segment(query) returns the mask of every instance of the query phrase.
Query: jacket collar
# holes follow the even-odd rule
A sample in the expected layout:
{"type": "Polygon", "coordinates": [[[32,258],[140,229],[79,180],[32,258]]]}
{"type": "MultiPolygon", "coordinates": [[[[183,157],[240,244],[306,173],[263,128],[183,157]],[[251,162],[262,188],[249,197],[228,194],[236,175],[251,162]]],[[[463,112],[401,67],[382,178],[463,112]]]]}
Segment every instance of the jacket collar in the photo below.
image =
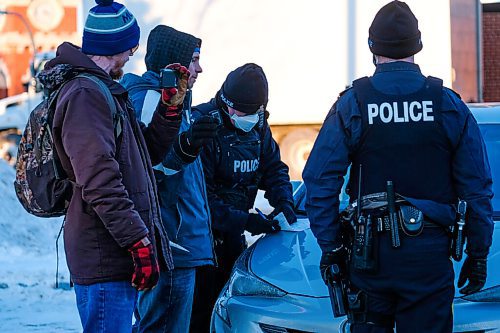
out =
{"type": "Polygon", "coordinates": [[[127,93],[126,89],[120,84],[112,79],[108,73],[107,73],[98,66],[86,54],[82,53],[80,48],[68,42],[64,42],[57,48],[56,57],[46,64],[44,69],[49,70],[60,64],[67,64],[73,67],[76,71],[89,73],[101,79],[108,87],[113,95],[119,95],[127,93]]]}
{"type": "Polygon", "coordinates": [[[404,61],[395,61],[397,62],[392,62],[380,64],[376,66],[375,74],[383,73],[384,72],[405,71],[411,71],[421,73],[419,66],[417,64],[404,61]]]}

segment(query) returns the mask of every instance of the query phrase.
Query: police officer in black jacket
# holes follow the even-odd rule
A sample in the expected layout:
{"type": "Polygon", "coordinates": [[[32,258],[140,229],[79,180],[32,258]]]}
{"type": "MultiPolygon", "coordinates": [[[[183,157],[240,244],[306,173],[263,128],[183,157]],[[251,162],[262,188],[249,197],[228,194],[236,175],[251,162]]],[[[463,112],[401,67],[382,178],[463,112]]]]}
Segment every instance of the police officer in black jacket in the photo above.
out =
{"type": "Polygon", "coordinates": [[[228,279],[233,265],[238,257],[247,247],[243,231],[248,231],[253,235],[276,232],[281,229],[274,217],[281,211],[289,223],[294,223],[296,219],[293,208],[292,188],[289,177],[287,165],[281,161],[279,148],[273,137],[267,121],[268,83],[262,68],[256,64],[248,63],[236,69],[229,74],[216,97],[209,102],[193,108],[193,115],[211,115],[221,119],[221,125],[213,143],[205,146],[201,153],[212,220],[212,227],[218,264],[218,268],[206,267],[197,271],[194,303],[191,324],[191,332],[208,332],[211,312],[217,296],[228,279]],[[258,189],[265,190],[265,196],[275,209],[268,217],[255,213],[248,213],[253,206],[258,189]]]}
{"type": "MultiPolygon", "coordinates": [[[[486,258],[492,242],[492,180],[484,143],[476,122],[470,111],[455,92],[442,86],[442,81],[436,78],[423,76],[413,56],[423,48],[417,20],[405,2],[393,1],[378,11],[370,28],[368,41],[376,66],[375,75],[354,81],[353,87],[342,94],[329,112],[317,139],[303,173],[304,181],[307,189],[306,208],[312,229],[323,252],[320,264],[322,275],[327,282],[345,276],[350,283],[349,316],[352,332],[392,332],[395,324],[398,332],[452,332],[453,320],[454,274],[450,254],[450,239],[448,230],[455,220],[455,205],[459,198],[467,202],[467,257],[463,265],[458,283],[461,293],[467,294],[479,291],[486,282],[486,258]],[[368,215],[366,219],[350,219],[359,237],[354,237],[350,266],[345,265],[346,253],[339,215],[339,195],[345,175],[350,165],[350,178],[348,192],[351,203],[360,196],[390,193],[387,183],[391,180],[395,191],[400,194],[400,215],[389,214],[391,210],[377,212],[381,215],[368,215]],[[369,247],[357,247],[358,243],[366,245],[362,232],[369,228],[368,220],[372,221],[371,230],[374,234],[372,255],[379,263],[375,266],[357,255],[369,247]],[[340,269],[340,275],[329,269],[337,265],[340,269]],[[414,214],[413,218],[405,219],[406,213],[414,214]]],[[[360,212],[378,213],[365,207],[360,212]]]]}

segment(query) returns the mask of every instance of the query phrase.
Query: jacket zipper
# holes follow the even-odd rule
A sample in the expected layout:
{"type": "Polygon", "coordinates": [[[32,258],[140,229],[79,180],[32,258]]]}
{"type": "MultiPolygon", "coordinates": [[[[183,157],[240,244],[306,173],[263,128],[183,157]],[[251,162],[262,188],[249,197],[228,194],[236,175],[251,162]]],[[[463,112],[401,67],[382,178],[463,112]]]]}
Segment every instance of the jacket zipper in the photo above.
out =
{"type": "MultiPolygon", "coordinates": [[[[204,201],[204,208],[207,214],[207,225],[209,233],[211,252],[212,250],[212,256],[215,267],[218,267],[218,262],[215,251],[214,244],[214,240],[212,231],[211,226],[212,225],[211,220],[211,216],[210,209],[208,205],[208,197],[206,191],[206,185],[205,178],[201,161],[199,156],[195,161],[197,164],[200,174],[202,180],[205,186],[202,186],[204,201]]],[[[187,111],[188,122],[191,124],[191,108],[192,94],[189,94],[189,99],[187,111]]]]}

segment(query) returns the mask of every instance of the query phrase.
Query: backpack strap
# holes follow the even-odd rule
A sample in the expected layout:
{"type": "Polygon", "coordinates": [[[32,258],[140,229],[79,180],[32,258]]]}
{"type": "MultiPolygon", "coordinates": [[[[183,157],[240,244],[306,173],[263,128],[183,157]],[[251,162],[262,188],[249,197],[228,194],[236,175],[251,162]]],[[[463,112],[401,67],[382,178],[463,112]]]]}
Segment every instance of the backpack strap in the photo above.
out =
{"type": "Polygon", "coordinates": [[[115,133],[115,138],[118,138],[122,132],[122,127],[121,118],[117,110],[115,102],[113,97],[109,89],[105,83],[101,80],[95,76],[87,73],[81,73],[73,78],[77,78],[79,77],[88,79],[94,82],[98,87],[100,91],[104,96],[111,111],[115,133]]]}
{"type": "MultiPolygon", "coordinates": [[[[62,84],[53,92],[46,95],[48,99],[48,106],[50,110],[54,110],[56,101],[58,100],[58,96],[61,91],[66,84],[74,79],[79,78],[85,78],[90,80],[96,84],[99,90],[104,96],[109,107],[111,111],[113,122],[114,132],[116,143],[116,148],[115,155],[118,156],[121,148],[118,139],[123,131],[122,124],[122,116],[118,111],[116,106],[115,101],[109,89],[105,83],[97,77],[91,74],[87,73],[79,73],[79,74],[69,79],[62,84]]],[[[58,159],[57,154],[54,154],[54,160],[56,173],[63,169],[57,166],[59,162],[58,159]]],[[[52,123],[52,118],[53,114],[49,110],[49,123],[52,123]]],[[[49,125],[49,134],[52,136],[51,129],[49,125]]]]}

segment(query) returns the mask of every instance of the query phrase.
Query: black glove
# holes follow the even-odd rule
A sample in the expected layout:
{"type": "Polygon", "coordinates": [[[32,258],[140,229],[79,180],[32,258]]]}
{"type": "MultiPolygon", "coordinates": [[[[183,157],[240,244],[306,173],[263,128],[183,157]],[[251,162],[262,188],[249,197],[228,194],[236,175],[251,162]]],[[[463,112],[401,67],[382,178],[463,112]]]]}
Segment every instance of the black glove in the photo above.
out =
{"type": "Polygon", "coordinates": [[[293,206],[290,202],[284,202],[276,207],[273,211],[269,216],[269,218],[273,218],[282,212],[284,215],[288,223],[291,224],[295,223],[297,220],[297,218],[294,211],[293,206]]]}
{"type": "Polygon", "coordinates": [[[174,149],[179,157],[180,156],[184,162],[189,163],[195,160],[204,145],[209,144],[215,137],[217,133],[218,125],[217,121],[212,116],[202,116],[194,121],[188,131],[179,134],[178,138],[174,144],[174,149]]]}
{"type": "Polygon", "coordinates": [[[215,137],[217,133],[218,126],[218,122],[213,117],[209,116],[202,116],[194,121],[190,128],[186,133],[186,137],[187,143],[192,149],[197,150],[201,149],[205,145],[210,144],[215,137]]]}
{"type": "Polygon", "coordinates": [[[323,279],[325,284],[327,284],[330,277],[329,269],[332,265],[336,264],[339,268],[340,272],[340,276],[345,276],[347,273],[347,264],[348,254],[346,249],[343,245],[334,250],[326,252],[322,252],[320,263],[320,268],[321,276],[323,279]]]}
{"type": "Polygon", "coordinates": [[[250,213],[246,222],[245,229],[253,235],[256,235],[264,233],[273,233],[281,230],[280,226],[278,221],[262,217],[260,214],[250,213]]]}
{"type": "Polygon", "coordinates": [[[458,289],[459,288],[463,287],[468,279],[468,285],[458,291],[461,293],[464,294],[469,294],[477,292],[484,286],[486,282],[487,272],[487,260],[484,258],[476,259],[468,256],[465,261],[460,272],[459,279],[457,285],[458,289]]]}

